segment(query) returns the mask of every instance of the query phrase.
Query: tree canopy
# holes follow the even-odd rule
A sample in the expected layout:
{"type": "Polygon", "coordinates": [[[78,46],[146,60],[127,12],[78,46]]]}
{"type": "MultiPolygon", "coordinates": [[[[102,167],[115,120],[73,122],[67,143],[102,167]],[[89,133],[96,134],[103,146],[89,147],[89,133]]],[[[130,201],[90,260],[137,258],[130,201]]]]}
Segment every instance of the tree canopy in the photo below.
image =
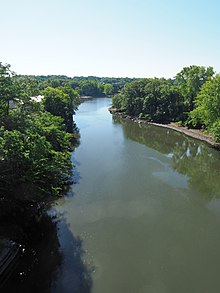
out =
{"type": "Polygon", "coordinates": [[[67,183],[71,181],[72,172],[70,156],[72,149],[77,138],[77,134],[75,134],[76,127],[73,123],[73,114],[76,109],[75,98],[77,99],[78,95],[72,88],[64,87],[52,88],[47,86],[42,93],[36,80],[30,78],[16,76],[11,70],[9,65],[0,63],[0,133],[0,197],[14,196],[16,194],[15,189],[25,198],[27,196],[33,199],[35,196],[39,199],[47,195],[59,195],[67,183]],[[37,101],[31,97],[40,93],[44,95],[43,101],[37,101]],[[14,100],[15,106],[11,109],[9,106],[9,100],[14,100]]]}
{"type": "Polygon", "coordinates": [[[182,98],[178,91],[174,86],[171,81],[161,78],[162,79],[155,78],[153,79],[146,79],[138,80],[128,84],[123,88],[119,94],[113,97],[113,105],[118,108],[125,112],[129,115],[138,117],[150,121],[161,122],[165,122],[172,121],[176,119],[181,115],[183,103],[182,98]]]}
{"type": "Polygon", "coordinates": [[[212,134],[216,140],[220,141],[220,95],[219,91],[220,85],[220,79],[219,75],[215,75],[212,67],[197,66],[193,65],[182,69],[173,80],[161,78],[149,78],[133,81],[125,85],[113,98],[113,106],[120,111],[133,116],[149,121],[162,123],[167,122],[178,122],[188,127],[205,128],[212,134]]]}
{"type": "Polygon", "coordinates": [[[176,75],[175,80],[181,93],[184,98],[184,102],[185,110],[189,111],[193,110],[194,106],[194,101],[198,94],[202,85],[210,78],[214,75],[214,71],[212,67],[208,67],[192,65],[193,66],[185,67],[176,75]]]}
{"type": "Polygon", "coordinates": [[[220,140],[220,76],[217,75],[206,82],[202,87],[195,101],[195,109],[192,111],[190,113],[192,124],[195,126],[202,126],[207,129],[212,133],[213,133],[216,140],[220,140]]]}

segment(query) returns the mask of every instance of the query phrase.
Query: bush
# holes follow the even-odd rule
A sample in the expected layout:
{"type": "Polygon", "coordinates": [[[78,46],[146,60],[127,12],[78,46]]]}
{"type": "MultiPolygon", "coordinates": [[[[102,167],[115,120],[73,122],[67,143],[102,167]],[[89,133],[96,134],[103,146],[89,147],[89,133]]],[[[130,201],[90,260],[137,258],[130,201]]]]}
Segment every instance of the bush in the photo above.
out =
{"type": "Polygon", "coordinates": [[[216,142],[220,142],[220,118],[216,120],[213,124],[210,129],[210,131],[213,135],[214,138],[216,142]]]}

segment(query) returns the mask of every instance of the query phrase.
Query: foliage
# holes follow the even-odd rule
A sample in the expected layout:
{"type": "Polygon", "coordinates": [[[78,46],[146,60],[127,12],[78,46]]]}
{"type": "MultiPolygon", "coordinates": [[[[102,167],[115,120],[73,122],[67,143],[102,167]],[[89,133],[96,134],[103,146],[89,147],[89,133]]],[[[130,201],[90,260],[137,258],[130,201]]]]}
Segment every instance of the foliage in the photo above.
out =
{"type": "Polygon", "coordinates": [[[9,68],[12,67],[8,64],[3,64],[1,61],[0,64],[0,115],[1,123],[8,114],[9,108],[9,100],[14,100],[17,96],[17,90],[15,81],[13,77],[15,76],[15,73],[9,68]]]}
{"type": "Polygon", "coordinates": [[[72,98],[66,93],[62,90],[58,88],[54,88],[48,87],[42,92],[44,96],[43,104],[44,103],[45,110],[51,113],[52,115],[57,116],[61,116],[64,120],[66,126],[66,130],[69,132],[73,132],[73,121],[72,117],[74,113],[74,107],[72,98]]]}
{"type": "Polygon", "coordinates": [[[101,84],[94,80],[87,80],[85,81],[80,81],[79,85],[78,86],[78,90],[80,95],[83,96],[87,96],[98,97],[103,95],[103,89],[101,84]]]}
{"type": "Polygon", "coordinates": [[[113,97],[113,106],[122,111],[124,111],[129,115],[138,117],[149,121],[162,122],[166,122],[175,120],[180,118],[182,111],[183,104],[182,97],[178,91],[169,80],[163,79],[153,78],[155,79],[147,79],[137,80],[130,83],[126,84],[119,94],[113,97]]]}
{"type": "Polygon", "coordinates": [[[213,135],[214,139],[218,142],[220,142],[220,118],[216,119],[216,121],[211,125],[210,130],[210,131],[213,135]]]}
{"type": "Polygon", "coordinates": [[[197,126],[203,125],[203,127],[209,130],[213,133],[216,140],[220,141],[220,76],[218,75],[211,79],[206,82],[202,87],[200,92],[197,97],[195,101],[195,108],[190,114],[191,120],[193,125],[197,126]]]}
{"type": "Polygon", "coordinates": [[[175,122],[188,127],[205,128],[214,135],[215,140],[219,140],[220,98],[220,76],[214,76],[214,72],[212,67],[194,66],[185,67],[176,75],[175,80],[167,80],[163,78],[146,79],[138,80],[126,84],[119,93],[114,96],[112,100],[114,107],[123,112],[131,116],[134,116],[149,121],[162,123],[167,122],[175,122]]]}
{"type": "Polygon", "coordinates": [[[0,77],[1,97],[0,110],[1,116],[0,139],[0,196],[10,196],[14,194],[16,189],[26,190],[29,196],[33,198],[33,195],[59,195],[62,191],[64,187],[71,179],[71,164],[70,157],[76,137],[73,131],[73,123],[72,116],[77,107],[75,103],[78,96],[76,92],[71,88],[67,87],[52,88],[48,87],[44,90],[45,97],[42,103],[31,100],[31,96],[39,94],[40,90],[36,81],[29,78],[17,77],[10,69],[10,65],[3,65],[0,63],[0,77]],[[7,102],[16,96],[16,108],[11,109],[7,108],[7,102]]]}
{"type": "Polygon", "coordinates": [[[108,83],[104,85],[104,90],[103,91],[106,96],[112,95],[114,91],[114,88],[112,84],[111,84],[108,83]]]}
{"type": "Polygon", "coordinates": [[[1,186],[4,186],[8,190],[12,189],[15,185],[23,183],[30,184],[35,187],[35,190],[39,189],[44,190],[45,193],[54,193],[54,190],[61,190],[61,188],[67,181],[70,171],[71,166],[68,153],[63,151],[59,152],[53,150],[52,146],[45,136],[29,131],[25,133],[15,130],[10,131],[6,130],[1,138],[0,143],[1,148],[0,152],[0,156],[2,159],[1,165],[11,172],[4,172],[1,175],[1,186]]]}
{"type": "Polygon", "coordinates": [[[121,78],[99,77],[93,76],[83,77],[83,76],[71,78],[63,75],[50,75],[48,76],[19,76],[19,78],[29,78],[33,80],[37,83],[40,90],[43,90],[48,87],[57,88],[69,87],[77,91],[79,95],[92,96],[98,96],[113,95],[118,93],[120,89],[122,89],[125,84],[134,80],[130,78],[121,78]]]}
{"type": "Polygon", "coordinates": [[[184,111],[187,112],[192,111],[194,107],[194,101],[199,92],[202,85],[210,78],[214,75],[214,71],[212,67],[208,67],[192,65],[193,66],[185,67],[176,75],[175,80],[180,91],[180,92],[184,98],[184,111]]]}

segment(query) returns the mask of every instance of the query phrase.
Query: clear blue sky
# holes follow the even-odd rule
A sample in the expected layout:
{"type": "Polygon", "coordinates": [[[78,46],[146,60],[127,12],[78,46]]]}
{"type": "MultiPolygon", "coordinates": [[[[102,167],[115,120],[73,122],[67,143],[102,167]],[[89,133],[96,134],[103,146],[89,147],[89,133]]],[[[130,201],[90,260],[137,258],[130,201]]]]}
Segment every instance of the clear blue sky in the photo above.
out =
{"type": "Polygon", "coordinates": [[[14,71],[19,74],[62,74],[70,76],[86,76],[90,75],[124,77],[174,77],[184,66],[195,65],[213,66],[216,72],[220,72],[220,0],[108,0],[33,0],[0,0],[0,38],[1,42],[0,49],[0,62],[11,64],[14,71]]]}

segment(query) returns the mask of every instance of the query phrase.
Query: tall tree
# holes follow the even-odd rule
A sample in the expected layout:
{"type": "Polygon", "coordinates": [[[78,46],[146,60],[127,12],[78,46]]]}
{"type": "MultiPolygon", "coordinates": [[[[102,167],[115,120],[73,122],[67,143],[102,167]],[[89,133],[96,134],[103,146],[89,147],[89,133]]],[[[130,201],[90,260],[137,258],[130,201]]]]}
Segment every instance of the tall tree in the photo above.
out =
{"type": "Polygon", "coordinates": [[[45,110],[56,116],[61,116],[64,120],[66,126],[66,130],[69,132],[73,132],[73,118],[74,108],[71,97],[66,93],[63,92],[63,90],[56,88],[47,87],[43,92],[44,98],[43,103],[44,101],[45,110]]]}
{"type": "Polygon", "coordinates": [[[108,83],[107,82],[104,86],[104,91],[103,91],[106,96],[111,95],[113,94],[114,90],[113,85],[108,83]]]}
{"type": "Polygon", "coordinates": [[[199,93],[195,102],[195,108],[190,114],[192,121],[193,125],[198,126],[202,125],[213,133],[216,140],[220,140],[220,75],[216,75],[216,76],[206,82],[202,87],[200,93],[199,93]]]}
{"type": "Polygon", "coordinates": [[[15,79],[12,78],[16,75],[15,74],[10,68],[11,67],[9,64],[5,64],[5,66],[1,61],[0,63],[0,117],[1,121],[8,115],[9,107],[9,102],[10,100],[14,100],[16,98],[17,94],[15,79]]]}
{"type": "Polygon", "coordinates": [[[192,65],[193,66],[185,67],[176,75],[175,80],[180,91],[184,98],[184,104],[186,113],[187,112],[192,111],[194,107],[194,101],[202,85],[210,78],[214,75],[214,71],[212,67],[208,67],[192,65]]]}

